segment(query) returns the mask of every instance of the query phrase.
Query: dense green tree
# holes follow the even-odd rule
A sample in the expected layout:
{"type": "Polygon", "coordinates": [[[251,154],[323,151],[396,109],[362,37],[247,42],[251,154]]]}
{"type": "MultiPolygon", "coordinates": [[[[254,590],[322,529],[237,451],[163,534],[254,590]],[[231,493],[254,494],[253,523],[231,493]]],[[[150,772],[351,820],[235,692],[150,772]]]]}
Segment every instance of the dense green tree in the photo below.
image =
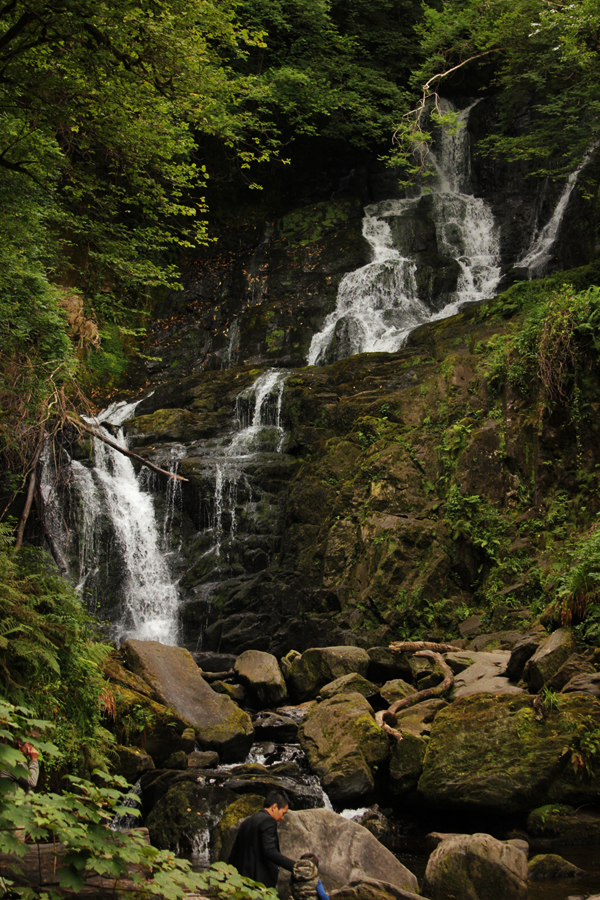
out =
{"type": "Polygon", "coordinates": [[[267,120],[272,119],[286,140],[298,134],[311,134],[350,142],[362,147],[388,141],[399,111],[406,107],[406,90],[411,70],[416,62],[415,24],[421,15],[421,4],[411,0],[321,0],[241,0],[238,13],[248,27],[264,33],[264,45],[252,48],[242,64],[243,71],[257,76],[266,89],[260,115],[267,120]]]}
{"type": "Polygon", "coordinates": [[[416,113],[406,117],[398,135],[418,145],[428,138],[423,115],[433,105],[440,94],[461,84],[463,92],[491,91],[498,97],[500,117],[498,131],[486,140],[487,149],[513,159],[527,160],[532,174],[563,176],[574,170],[596,144],[600,135],[600,8],[595,0],[578,0],[569,4],[540,0],[517,0],[508,4],[500,0],[446,0],[440,8],[427,7],[419,27],[424,63],[416,74],[415,84],[421,87],[422,95],[416,113]]]}

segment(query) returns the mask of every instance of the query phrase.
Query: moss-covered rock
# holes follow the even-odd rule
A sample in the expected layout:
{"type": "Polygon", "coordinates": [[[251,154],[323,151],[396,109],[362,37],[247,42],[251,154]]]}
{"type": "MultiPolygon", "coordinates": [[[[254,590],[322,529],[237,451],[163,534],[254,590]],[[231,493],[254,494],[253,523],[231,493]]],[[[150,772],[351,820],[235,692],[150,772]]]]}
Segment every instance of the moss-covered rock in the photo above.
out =
{"type": "Polygon", "coordinates": [[[582,752],[586,736],[593,732],[600,713],[600,702],[584,695],[560,696],[554,708],[540,722],[533,707],[533,699],[522,695],[475,695],[455,702],[437,715],[434,721],[418,790],[423,798],[434,805],[468,808],[491,808],[506,813],[530,809],[545,802],[596,802],[600,797],[600,775],[595,758],[582,752]]]}
{"type": "Polygon", "coordinates": [[[311,648],[305,651],[300,659],[294,659],[289,678],[291,687],[300,701],[304,701],[316,697],[321,687],[346,674],[357,673],[365,677],[369,662],[368,652],[360,648],[351,646],[339,646],[336,647],[311,648]]]}
{"type": "Polygon", "coordinates": [[[172,710],[152,700],[147,696],[118,685],[113,692],[115,703],[115,717],[113,726],[118,738],[130,745],[139,744],[152,758],[160,766],[174,750],[183,749],[181,737],[188,725],[187,721],[172,710]]]}
{"type": "Polygon", "coordinates": [[[199,784],[194,775],[192,779],[181,775],[179,780],[174,781],[164,795],[159,799],[146,819],[145,825],[149,830],[152,844],[160,849],[168,849],[189,855],[193,850],[199,834],[207,836],[211,829],[215,827],[224,810],[235,800],[235,794],[226,788],[199,784]]]}
{"type": "Polygon", "coordinates": [[[284,702],[287,697],[287,690],[285,681],[278,663],[276,657],[270,654],[255,650],[247,650],[236,659],[235,666],[235,671],[242,682],[247,685],[249,690],[263,707],[275,706],[284,702]]]}
{"type": "Polygon", "coordinates": [[[232,828],[243,819],[261,810],[264,805],[264,795],[247,793],[237,799],[226,807],[211,835],[211,854],[215,860],[227,861],[233,845],[234,836],[228,837],[232,828]]]}
{"type": "Polygon", "coordinates": [[[600,843],[600,821],[594,809],[580,808],[575,808],[569,805],[555,803],[545,805],[531,811],[528,816],[527,823],[527,832],[534,838],[538,838],[560,844],[587,845],[600,843]]]}
{"type": "Polygon", "coordinates": [[[140,748],[136,747],[117,746],[115,749],[118,759],[117,763],[114,767],[116,774],[121,775],[126,778],[129,783],[134,784],[142,773],[148,770],[154,769],[154,762],[149,754],[140,748]]]}
{"type": "Polygon", "coordinates": [[[390,705],[398,700],[400,700],[412,694],[416,693],[416,689],[410,684],[400,678],[387,681],[380,689],[379,693],[390,705]]]}
{"type": "Polygon", "coordinates": [[[351,802],[367,794],[374,788],[374,770],[387,759],[389,748],[387,735],[375,722],[372,709],[361,694],[341,694],[324,701],[311,711],[299,728],[299,740],[307,756],[311,770],[319,776],[324,788],[335,802],[351,802]]]}
{"type": "Polygon", "coordinates": [[[562,628],[557,630],[544,641],[540,645],[527,663],[524,670],[524,678],[532,692],[537,692],[549,681],[553,678],[567,661],[577,650],[577,644],[573,635],[569,629],[562,628]]]}
{"type": "Polygon", "coordinates": [[[218,694],[204,681],[196,664],[188,651],[181,648],[167,646],[154,641],[129,640],[121,648],[127,657],[129,666],[153,688],[155,695],[166,705],[176,710],[186,724],[194,727],[198,741],[203,748],[216,750],[223,761],[232,761],[244,758],[252,742],[253,729],[249,715],[241,710],[229,697],[218,694]]]}
{"type": "Polygon", "coordinates": [[[398,795],[409,793],[416,788],[422,772],[424,758],[427,745],[425,740],[417,735],[409,732],[403,732],[402,741],[395,740],[391,742],[389,778],[392,792],[398,795]]]}
{"type": "Polygon", "coordinates": [[[505,842],[499,841],[487,834],[454,835],[440,843],[429,859],[423,884],[423,895],[435,900],[525,900],[527,893],[527,859],[524,853],[505,842]]]}
{"type": "Polygon", "coordinates": [[[533,881],[562,879],[567,878],[575,878],[583,876],[585,872],[577,866],[569,862],[562,857],[556,854],[538,854],[529,861],[528,868],[528,878],[533,881]]]}
{"type": "Polygon", "coordinates": [[[325,685],[320,689],[319,696],[325,700],[342,693],[358,693],[366,697],[372,695],[378,691],[377,687],[357,672],[344,675],[325,685]]]}

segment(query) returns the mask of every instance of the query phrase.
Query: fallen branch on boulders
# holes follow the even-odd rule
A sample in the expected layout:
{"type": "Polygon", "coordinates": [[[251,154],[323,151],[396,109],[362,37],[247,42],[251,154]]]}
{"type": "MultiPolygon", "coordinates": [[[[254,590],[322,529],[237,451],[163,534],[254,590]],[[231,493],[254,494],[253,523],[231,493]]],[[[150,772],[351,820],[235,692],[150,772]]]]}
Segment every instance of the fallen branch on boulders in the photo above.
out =
{"type": "MultiPolygon", "coordinates": [[[[431,658],[438,664],[445,676],[441,683],[433,687],[415,693],[393,703],[387,710],[376,713],[375,720],[386,732],[398,740],[402,740],[402,734],[394,726],[398,725],[396,714],[399,710],[409,708],[426,700],[440,696],[450,689],[454,682],[454,676],[450,668],[440,654],[430,649],[420,649],[414,652],[415,656],[431,658]]],[[[420,647],[427,642],[402,642],[389,646],[394,650],[399,646],[403,647],[402,652],[411,646],[420,647]]],[[[452,645],[444,645],[434,644],[429,646],[443,647],[452,645]]],[[[451,647],[456,651],[458,648],[451,647]]]]}
{"type": "Polygon", "coordinates": [[[450,644],[429,642],[425,641],[420,641],[414,642],[406,641],[404,642],[394,642],[389,645],[389,649],[395,652],[401,653],[402,652],[431,651],[438,653],[451,652],[459,652],[462,648],[450,644]]]}
{"type": "Polygon", "coordinates": [[[170,478],[187,482],[188,479],[176,473],[165,470],[147,460],[143,457],[121,446],[85,423],[78,419],[68,416],[68,420],[76,429],[80,429],[89,433],[93,436],[124,455],[134,459],[143,465],[160,474],[170,478]]]}

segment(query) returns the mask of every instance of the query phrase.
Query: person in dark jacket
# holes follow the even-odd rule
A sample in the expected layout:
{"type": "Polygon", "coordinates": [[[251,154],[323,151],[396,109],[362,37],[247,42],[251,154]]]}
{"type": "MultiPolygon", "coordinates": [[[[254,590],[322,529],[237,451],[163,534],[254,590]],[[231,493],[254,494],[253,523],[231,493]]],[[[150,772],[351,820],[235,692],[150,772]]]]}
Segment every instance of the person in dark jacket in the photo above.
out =
{"type": "Polygon", "coordinates": [[[294,861],[280,853],[277,829],[277,823],[283,819],[289,808],[289,800],[284,792],[272,791],[266,795],[263,809],[242,821],[230,855],[229,862],[236,867],[240,874],[263,884],[267,887],[275,887],[280,867],[292,872],[294,861]]]}

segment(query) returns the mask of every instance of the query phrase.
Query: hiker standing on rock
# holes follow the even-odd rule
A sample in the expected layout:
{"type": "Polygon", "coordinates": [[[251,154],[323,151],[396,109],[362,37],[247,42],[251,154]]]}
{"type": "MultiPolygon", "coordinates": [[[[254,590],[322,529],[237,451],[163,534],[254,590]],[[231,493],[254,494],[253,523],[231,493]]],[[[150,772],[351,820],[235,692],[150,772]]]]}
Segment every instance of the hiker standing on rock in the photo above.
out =
{"type": "Polygon", "coordinates": [[[242,821],[228,862],[236,867],[240,874],[272,888],[276,886],[280,867],[292,872],[294,861],[280,853],[277,829],[277,823],[283,819],[289,808],[289,802],[285,793],[277,791],[270,791],[265,798],[263,809],[242,821]]]}

